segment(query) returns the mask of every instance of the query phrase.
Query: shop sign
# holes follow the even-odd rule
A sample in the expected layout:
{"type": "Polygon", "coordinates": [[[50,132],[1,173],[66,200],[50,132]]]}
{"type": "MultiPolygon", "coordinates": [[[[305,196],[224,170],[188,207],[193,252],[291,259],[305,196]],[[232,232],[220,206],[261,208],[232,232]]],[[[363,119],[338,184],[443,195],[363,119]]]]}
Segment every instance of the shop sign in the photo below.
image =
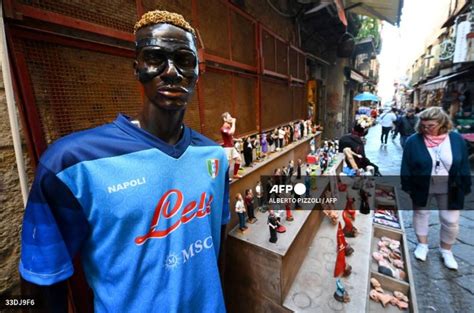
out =
{"type": "Polygon", "coordinates": [[[363,83],[364,81],[364,80],[363,76],[354,71],[351,71],[350,74],[350,79],[351,79],[360,83],[363,83]]]}
{"type": "Polygon", "coordinates": [[[439,58],[442,62],[443,61],[451,60],[453,57],[455,49],[455,45],[453,41],[450,39],[445,39],[440,45],[440,53],[439,58]]]}
{"type": "Polygon", "coordinates": [[[466,62],[467,52],[467,50],[468,46],[466,37],[467,35],[470,31],[471,25],[469,21],[463,21],[457,25],[455,49],[453,63],[457,63],[466,62]]]}

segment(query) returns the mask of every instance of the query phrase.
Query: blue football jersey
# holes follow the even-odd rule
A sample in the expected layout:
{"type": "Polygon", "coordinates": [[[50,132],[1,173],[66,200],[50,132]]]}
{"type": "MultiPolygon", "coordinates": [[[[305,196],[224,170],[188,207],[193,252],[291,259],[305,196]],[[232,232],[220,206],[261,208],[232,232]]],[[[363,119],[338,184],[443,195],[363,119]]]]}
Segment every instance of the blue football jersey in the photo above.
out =
{"type": "Polygon", "coordinates": [[[25,212],[22,234],[22,248],[19,269],[23,279],[39,285],[50,285],[69,278],[73,273],[72,259],[79,252],[86,277],[94,293],[95,312],[225,312],[225,308],[217,263],[220,243],[221,226],[229,222],[229,192],[228,163],[224,150],[214,142],[185,126],[183,136],[176,145],[170,145],[132,124],[127,116],[119,115],[114,122],[100,127],[72,134],[59,140],[49,147],[40,160],[25,212]]]}

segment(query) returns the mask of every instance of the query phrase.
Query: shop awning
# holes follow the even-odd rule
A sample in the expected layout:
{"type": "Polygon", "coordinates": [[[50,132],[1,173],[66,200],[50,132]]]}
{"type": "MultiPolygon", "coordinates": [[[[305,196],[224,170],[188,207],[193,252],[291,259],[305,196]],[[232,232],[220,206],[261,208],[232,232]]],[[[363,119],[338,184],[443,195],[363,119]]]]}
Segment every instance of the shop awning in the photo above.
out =
{"type": "Polygon", "coordinates": [[[448,27],[453,25],[455,20],[457,16],[461,14],[461,12],[462,12],[466,11],[469,5],[469,1],[468,1],[462,6],[457,8],[448,18],[444,23],[441,28],[443,28],[448,27]]]}
{"type": "Polygon", "coordinates": [[[445,88],[447,84],[449,81],[466,73],[470,71],[469,70],[465,70],[463,71],[444,76],[440,77],[438,77],[426,83],[422,86],[422,90],[427,91],[429,91],[438,89],[445,88]]]}
{"type": "Polygon", "coordinates": [[[349,10],[354,13],[371,17],[386,21],[394,25],[399,25],[400,21],[401,11],[403,4],[403,0],[348,0],[344,2],[346,3],[345,10],[349,10]]]}

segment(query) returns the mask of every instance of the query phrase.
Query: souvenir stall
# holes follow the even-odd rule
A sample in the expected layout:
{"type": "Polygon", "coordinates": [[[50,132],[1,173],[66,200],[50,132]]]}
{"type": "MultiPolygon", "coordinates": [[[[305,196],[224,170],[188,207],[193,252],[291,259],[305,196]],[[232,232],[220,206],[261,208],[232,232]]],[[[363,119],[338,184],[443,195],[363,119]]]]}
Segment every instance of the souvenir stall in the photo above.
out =
{"type": "Polygon", "coordinates": [[[361,176],[346,176],[350,171],[345,170],[344,154],[338,152],[338,140],[321,140],[319,132],[285,146],[280,151],[270,154],[264,161],[258,162],[240,178],[231,183],[231,211],[239,212],[243,202],[246,219],[244,225],[239,224],[237,214],[233,217],[226,242],[224,281],[229,312],[391,312],[400,311],[417,312],[416,299],[403,224],[398,209],[398,195],[392,186],[379,184],[368,170],[361,176]],[[284,177],[295,186],[294,194],[282,192],[279,198],[312,198],[313,203],[291,204],[271,204],[260,200],[267,186],[259,181],[262,174],[284,177]],[[296,192],[296,185],[304,185],[304,193],[296,192]],[[242,193],[243,198],[235,199],[237,193],[242,193]]]}

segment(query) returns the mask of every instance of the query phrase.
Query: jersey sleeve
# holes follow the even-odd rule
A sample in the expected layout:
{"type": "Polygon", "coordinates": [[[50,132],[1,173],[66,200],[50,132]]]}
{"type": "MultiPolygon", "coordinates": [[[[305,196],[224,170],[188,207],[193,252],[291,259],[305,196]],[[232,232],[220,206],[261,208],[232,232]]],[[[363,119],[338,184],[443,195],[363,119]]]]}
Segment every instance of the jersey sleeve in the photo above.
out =
{"type": "Polygon", "coordinates": [[[50,285],[69,278],[73,273],[72,259],[79,250],[88,232],[88,224],[80,205],[65,184],[51,171],[40,163],[37,169],[36,176],[31,189],[24,216],[21,240],[21,255],[19,267],[20,274],[25,280],[38,285],[50,285]]]}
{"type": "Polygon", "coordinates": [[[230,168],[226,167],[226,171],[225,180],[224,185],[225,183],[222,211],[222,225],[225,225],[229,223],[230,219],[230,209],[229,186],[230,188],[229,179],[229,169],[230,168]]]}

